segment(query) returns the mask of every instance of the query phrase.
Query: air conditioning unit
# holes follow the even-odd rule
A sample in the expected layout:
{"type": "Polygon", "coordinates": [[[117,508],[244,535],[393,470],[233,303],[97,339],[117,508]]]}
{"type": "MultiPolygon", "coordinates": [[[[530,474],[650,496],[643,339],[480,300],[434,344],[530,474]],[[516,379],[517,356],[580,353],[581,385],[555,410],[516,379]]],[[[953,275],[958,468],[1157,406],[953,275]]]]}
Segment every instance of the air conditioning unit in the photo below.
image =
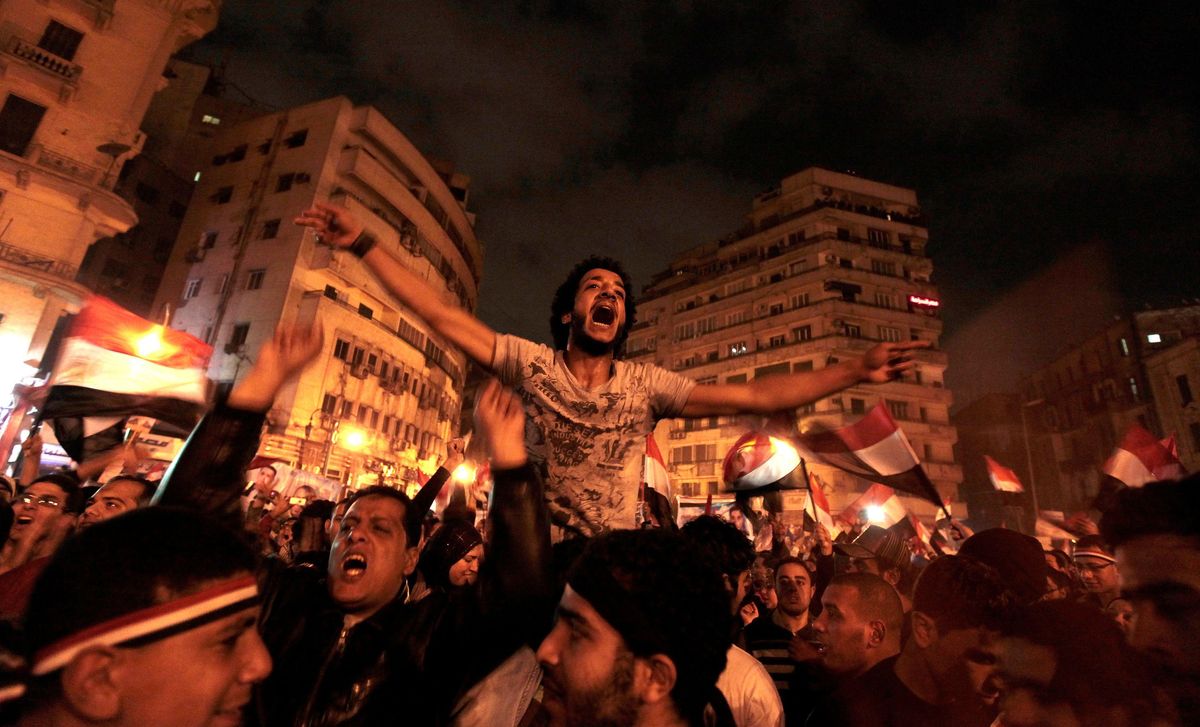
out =
{"type": "Polygon", "coordinates": [[[366,379],[370,372],[369,368],[365,363],[353,365],[351,368],[351,375],[360,379],[366,379]]]}

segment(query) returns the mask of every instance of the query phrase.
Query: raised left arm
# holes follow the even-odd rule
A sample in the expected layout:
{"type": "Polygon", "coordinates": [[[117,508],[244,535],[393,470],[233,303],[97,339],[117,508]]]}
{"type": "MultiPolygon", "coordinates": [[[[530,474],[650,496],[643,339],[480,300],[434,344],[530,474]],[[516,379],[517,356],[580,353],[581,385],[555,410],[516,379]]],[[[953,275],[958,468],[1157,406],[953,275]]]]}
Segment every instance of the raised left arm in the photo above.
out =
{"type": "Polygon", "coordinates": [[[859,383],[881,383],[899,378],[916,365],[912,358],[912,351],[928,348],[931,344],[925,340],[894,343],[879,343],[857,359],[843,362],[815,371],[763,376],[745,384],[698,385],[693,389],[682,412],[684,417],[748,414],[767,414],[781,410],[794,409],[859,383]]]}

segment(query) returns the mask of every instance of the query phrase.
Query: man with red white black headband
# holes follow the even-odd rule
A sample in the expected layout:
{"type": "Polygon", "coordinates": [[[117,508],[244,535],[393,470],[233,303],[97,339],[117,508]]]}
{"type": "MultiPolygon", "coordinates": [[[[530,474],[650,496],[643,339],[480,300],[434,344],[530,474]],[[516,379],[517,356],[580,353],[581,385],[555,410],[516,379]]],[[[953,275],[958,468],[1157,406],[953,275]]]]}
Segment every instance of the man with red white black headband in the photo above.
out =
{"type": "Polygon", "coordinates": [[[241,724],[253,687],[270,673],[272,662],[256,629],[259,607],[255,555],[237,534],[198,514],[167,508],[147,508],[96,524],[63,544],[37,582],[26,617],[30,673],[21,707],[20,725],[173,725],[191,727],[241,724]]]}
{"type": "Polygon", "coordinates": [[[550,320],[555,348],[495,332],[468,311],[441,298],[437,291],[416,275],[372,236],[353,212],[336,205],[320,203],[298,215],[296,223],[313,229],[321,241],[354,254],[379,278],[388,291],[423,320],[437,334],[520,393],[528,416],[526,443],[530,459],[545,472],[549,512],[561,535],[593,535],[613,528],[632,528],[637,524],[638,494],[646,438],[661,418],[771,413],[795,408],[861,382],[883,382],[897,378],[915,365],[910,359],[912,351],[929,346],[927,342],[881,343],[857,358],[814,371],[760,377],[746,384],[697,385],[693,380],[653,365],[620,361],[623,343],[636,319],[631,280],[617,261],[593,256],[576,265],[554,296],[550,320]]]}

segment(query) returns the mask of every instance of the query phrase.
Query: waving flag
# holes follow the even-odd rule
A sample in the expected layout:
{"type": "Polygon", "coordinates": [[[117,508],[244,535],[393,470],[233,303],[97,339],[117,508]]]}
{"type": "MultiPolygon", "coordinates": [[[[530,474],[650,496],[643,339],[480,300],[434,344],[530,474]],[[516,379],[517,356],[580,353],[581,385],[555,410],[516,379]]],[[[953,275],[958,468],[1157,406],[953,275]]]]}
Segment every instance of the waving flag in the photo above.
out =
{"type": "Polygon", "coordinates": [[[923,469],[909,441],[883,405],[876,405],[858,421],[848,426],[833,430],[802,434],[797,438],[802,452],[819,461],[873,482],[879,482],[899,490],[925,498],[939,507],[945,507],[941,497],[923,469]]]}
{"type": "Polygon", "coordinates": [[[814,510],[816,521],[825,526],[831,538],[836,538],[842,530],[834,521],[831,515],[830,507],[821,482],[816,474],[810,473],[810,495],[814,510]]]}
{"type": "Polygon", "coordinates": [[[1103,466],[1103,473],[1131,487],[1140,487],[1151,481],[1181,478],[1186,473],[1177,457],[1148,431],[1137,424],[1131,424],[1120,443],[1103,466]]]}
{"type": "Polygon", "coordinates": [[[851,524],[856,523],[860,512],[866,511],[867,516],[871,523],[888,528],[906,519],[907,509],[891,487],[878,483],[873,484],[841,513],[840,517],[843,521],[851,524]]]}
{"type": "Polygon", "coordinates": [[[646,454],[644,460],[643,480],[646,486],[651,487],[669,500],[673,497],[667,467],[652,432],[646,437],[646,454]]]}
{"type": "Polygon", "coordinates": [[[1014,471],[1000,464],[989,456],[984,455],[985,461],[992,484],[997,491],[1015,493],[1023,493],[1025,489],[1014,471]]]}
{"type": "Polygon", "coordinates": [[[61,443],[75,459],[87,448],[74,444],[73,435],[86,436],[97,427],[88,420],[104,419],[108,423],[100,429],[109,429],[114,422],[135,414],[152,417],[188,430],[195,425],[206,403],[207,383],[204,373],[212,348],[186,333],[169,329],[141,318],[102,297],[92,296],[74,320],[62,346],[41,417],[52,422],[61,443]]]}
{"type": "Polygon", "coordinates": [[[775,489],[788,483],[782,482],[791,475],[800,464],[800,456],[795,447],[783,440],[761,431],[751,431],[739,438],[725,456],[723,464],[723,477],[725,485],[732,491],[761,490],[769,486],[775,489]]]}

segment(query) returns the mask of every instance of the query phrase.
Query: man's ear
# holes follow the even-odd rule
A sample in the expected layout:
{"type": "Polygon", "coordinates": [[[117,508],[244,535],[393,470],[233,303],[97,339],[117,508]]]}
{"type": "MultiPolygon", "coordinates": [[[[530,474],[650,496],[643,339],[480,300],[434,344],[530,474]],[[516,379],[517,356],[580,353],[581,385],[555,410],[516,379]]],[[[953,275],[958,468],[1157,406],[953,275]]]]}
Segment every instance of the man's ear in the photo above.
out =
{"type": "Polygon", "coordinates": [[[670,699],[670,694],[675,685],[677,677],[676,667],[672,659],[664,654],[655,654],[649,657],[640,657],[635,660],[635,677],[634,682],[635,688],[643,704],[659,704],[670,699]]]}
{"type": "Polygon", "coordinates": [[[420,547],[412,547],[406,549],[405,553],[407,562],[406,563],[404,571],[404,575],[407,576],[411,575],[414,571],[419,561],[420,547]]]}
{"type": "Polygon", "coordinates": [[[910,612],[912,637],[917,645],[922,649],[929,648],[939,637],[937,625],[932,618],[918,611],[910,612]]]}
{"type": "Polygon", "coordinates": [[[102,722],[112,720],[119,715],[121,707],[120,670],[118,653],[110,647],[99,647],[87,650],[76,656],[64,669],[61,676],[61,684],[64,701],[72,711],[90,722],[102,722]]]}
{"type": "Polygon", "coordinates": [[[867,635],[868,645],[872,647],[876,647],[880,645],[885,641],[887,632],[886,626],[882,620],[871,620],[867,626],[867,635]]]}
{"type": "Polygon", "coordinates": [[[901,571],[897,568],[888,568],[881,573],[884,580],[894,587],[897,587],[901,579],[901,571]]]}

